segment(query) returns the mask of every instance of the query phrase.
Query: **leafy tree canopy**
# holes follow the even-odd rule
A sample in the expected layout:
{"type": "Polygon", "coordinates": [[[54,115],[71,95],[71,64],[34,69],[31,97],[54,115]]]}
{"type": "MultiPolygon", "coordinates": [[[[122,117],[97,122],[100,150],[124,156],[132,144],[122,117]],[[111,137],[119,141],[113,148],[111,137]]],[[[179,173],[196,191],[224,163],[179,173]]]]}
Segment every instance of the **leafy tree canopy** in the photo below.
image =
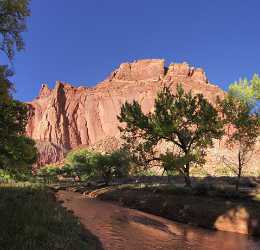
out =
{"type": "MultiPolygon", "coordinates": [[[[31,164],[35,162],[37,153],[36,151],[35,144],[32,140],[24,136],[28,110],[26,105],[13,99],[11,93],[13,89],[13,84],[9,79],[14,73],[5,65],[0,65],[0,168],[8,168],[26,164],[31,164]]],[[[15,51],[19,51],[24,48],[24,43],[21,34],[26,28],[26,18],[30,15],[29,6],[29,0],[0,0],[0,51],[6,54],[10,61],[14,58],[15,51]]]]}
{"type": "Polygon", "coordinates": [[[228,128],[226,133],[227,137],[227,145],[231,148],[233,152],[237,152],[237,160],[235,164],[236,165],[238,180],[236,184],[236,189],[238,189],[240,177],[241,177],[243,168],[245,167],[250,159],[251,154],[253,151],[259,134],[260,124],[259,114],[252,111],[252,104],[239,96],[234,95],[229,93],[220,103],[220,109],[224,116],[224,121],[228,128]]]}
{"type": "Polygon", "coordinates": [[[7,66],[0,66],[0,108],[2,108],[1,105],[6,104],[11,99],[11,95],[10,91],[12,90],[13,85],[11,81],[9,79],[13,74],[14,73],[10,70],[9,70],[7,66]]]}
{"type": "Polygon", "coordinates": [[[8,168],[13,165],[20,165],[17,163],[21,163],[21,165],[28,164],[32,164],[35,162],[37,153],[34,141],[24,136],[25,128],[27,121],[27,113],[28,111],[26,105],[18,101],[11,100],[6,103],[0,104],[0,164],[0,168],[8,168]]]}
{"type": "Polygon", "coordinates": [[[250,108],[254,108],[258,100],[259,102],[260,98],[260,80],[259,75],[255,74],[251,80],[249,80],[245,78],[238,81],[234,83],[229,86],[229,92],[228,90],[229,95],[239,98],[242,101],[246,103],[252,107],[250,108]]]}
{"type": "Polygon", "coordinates": [[[126,102],[121,108],[121,112],[118,118],[120,122],[125,123],[125,126],[120,128],[122,133],[122,137],[126,142],[126,146],[132,153],[134,157],[144,164],[155,161],[163,162],[163,166],[167,166],[166,170],[170,168],[178,168],[180,172],[184,175],[187,186],[191,184],[189,175],[190,165],[203,164],[207,148],[213,146],[213,139],[219,139],[223,134],[223,125],[219,117],[216,109],[200,94],[193,95],[191,91],[186,93],[180,84],[178,85],[176,94],[173,94],[168,87],[164,87],[158,94],[155,100],[154,111],[153,113],[144,114],[139,103],[135,101],[131,104],[126,102]],[[167,155],[160,155],[156,154],[155,149],[163,141],[168,142],[173,144],[172,150],[168,150],[167,155]],[[174,150],[175,145],[178,151],[174,150]]]}
{"type": "Polygon", "coordinates": [[[24,42],[21,33],[26,30],[26,18],[30,15],[29,4],[30,0],[1,0],[0,3],[0,49],[7,55],[10,60],[14,57],[15,50],[19,51],[24,48],[24,42]]]}
{"type": "Polygon", "coordinates": [[[118,150],[111,153],[104,153],[89,151],[86,149],[81,149],[70,152],[66,158],[66,163],[65,167],[58,171],[61,174],[65,173],[69,176],[78,176],[82,179],[101,178],[108,184],[110,180],[114,177],[124,177],[128,175],[129,171],[129,165],[130,163],[128,155],[122,150],[118,150]]]}

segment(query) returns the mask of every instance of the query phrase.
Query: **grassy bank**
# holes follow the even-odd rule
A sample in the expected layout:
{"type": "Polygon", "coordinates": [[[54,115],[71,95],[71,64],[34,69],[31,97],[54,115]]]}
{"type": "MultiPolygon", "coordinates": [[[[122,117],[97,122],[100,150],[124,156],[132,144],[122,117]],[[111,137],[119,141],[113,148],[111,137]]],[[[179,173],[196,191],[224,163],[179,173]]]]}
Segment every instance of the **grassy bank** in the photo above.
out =
{"type": "Polygon", "coordinates": [[[1,223],[0,230],[0,249],[11,250],[44,250],[48,249],[53,250],[63,249],[64,250],[99,249],[99,243],[95,238],[83,229],[78,221],[58,203],[55,200],[54,193],[44,186],[33,184],[23,184],[0,184],[0,219],[1,223]]]}
{"type": "Polygon", "coordinates": [[[154,187],[150,186],[131,185],[123,188],[113,188],[106,191],[102,190],[100,193],[96,192],[97,196],[102,200],[117,201],[122,205],[164,217],[178,222],[190,224],[207,228],[253,235],[260,236],[260,203],[258,195],[252,197],[242,193],[236,193],[229,190],[225,190],[207,189],[203,187],[191,190],[181,187],[180,188],[167,186],[154,187]]]}

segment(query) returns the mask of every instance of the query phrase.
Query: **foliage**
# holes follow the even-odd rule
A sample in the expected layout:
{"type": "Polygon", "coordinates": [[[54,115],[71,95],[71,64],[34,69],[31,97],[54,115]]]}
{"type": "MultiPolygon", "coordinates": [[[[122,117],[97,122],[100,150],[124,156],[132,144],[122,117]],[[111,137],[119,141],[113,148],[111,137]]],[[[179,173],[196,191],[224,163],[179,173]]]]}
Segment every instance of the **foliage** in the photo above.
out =
{"type": "Polygon", "coordinates": [[[259,134],[260,124],[259,114],[252,112],[250,103],[245,102],[239,98],[229,94],[220,103],[220,110],[224,116],[224,120],[227,126],[227,144],[233,151],[236,150],[237,152],[237,161],[236,165],[238,178],[236,185],[236,190],[239,186],[239,183],[243,168],[246,166],[250,158],[251,154],[254,149],[259,134]]]}
{"type": "Polygon", "coordinates": [[[95,176],[95,168],[97,164],[97,161],[98,153],[93,152],[89,151],[86,149],[79,149],[81,150],[76,150],[69,153],[65,160],[66,164],[65,163],[64,173],[65,173],[69,176],[74,176],[72,177],[79,176],[84,177],[84,179],[89,179],[95,176]]]}
{"type": "Polygon", "coordinates": [[[25,128],[27,121],[27,114],[28,110],[26,105],[20,102],[11,99],[8,102],[0,104],[0,142],[1,140],[0,149],[0,168],[5,168],[3,169],[11,168],[16,165],[29,165],[33,164],[36,160],[37,152],[34,141],[24,136],[25,128]]]}
{"type": "Polygon", "coordinates": [[[143,168],[137,165],[134,165],[133,169],[132,167],[131,169],[131,173],[129,173],[133,176],[142,176],[140,177],[147,176],[156,176],[157,174],[157,172],[150,168],[143,168]]]}
{"type": "Polygon", "coordinates": [[[96,241],[83,236],[85,233],[80,225],[78,220],[66,211],[60,204],[56,202],[53,193],[48,189],[38,185],[18,183],[20,184],[0,184],[0,218],[1,222],[0,233],[0,243],[1,249],[20,250],[42,250],[49,249],[56,250],[61,249],[68,250],[95,249],[96,241]]]}
{"type": "Polygon", "coordinates": [[[26,18],[30,15],[29,4],[30,0],[1,0],[0,3],[0,49],[7,55],[9,59],[13,59],[14,54],[15,50],[19,51],[24,48],[24,43],[22,38],[21,33],[26,30],[26,18]]]}
{"type": "Polygon", "coordinates": [[[13,72],[5,65],[6,66],[0,66],[0,108],[1,106],[1,105],[5,104],[9,101],[11,97],[11,93],[10,92],[12,89],[13,85],[11,81],[10,82],[9,77],[13,76],[13,72]]]}
{"type": "Polygon", "coordinates": [[[2,169],[0,169],[0,183],[4,182],[8,182],[12,180],[13,179],[11,174],[7,171],[2,169]]]}
{"type": "Polygon", "coordinates": [[[94,177],[100,177],[108,184],[110,180],[114,177],[118,178],[127,176],[129,169],[129,159],[124,151],[119,150],[111,153],[112,154],[107,154],[97,153],[85,151],[86,158],[82,157],[80,153],[78,156],[77,152],[74,156],[74,163],[72,160],[72,164],[77,168],[81,170],[81,174],[87,174],[89,178],[94,177]]]}
{"type": "Polygon", "coordinates": [[[125,146],[133,156],[136,162],[140,164],[146,165],[152,162],[160,162],[165,171],[177,169],[184,175],[186,184],[191,186],[190,179],[190,166],[201,165],[205,162],[206,148],[213,146],[213,139],[220,138],[223,134],[223,125],[219,117],[216,109],[200,94],[193,95],[191,91],[186,93],[181,85],[177,85],[177,94],[172,94],[169,88],[165,87],[159,92],[155,101],[154,109],[154,113],[143,114],[139,103],[135,101],[131,104],[127,102],[121,107],[121,112],[118,118],[120,122],[125,123],[126,126],[120,128],[122,133],[122,137],[125,141],[125,146]],[[163,142],[172,143],[171,149],[164,154],[158,154],[156,147],[163,142]],[[175,146],[178,150],[173,150],[175,146]]]}
{"type": "Polygon", "coordinates": [[[42,167],[35,172],[36,176],[36,179],[39,180],[39,178],[45,182],[46,183],[50,183],[54,181],[57,181],[57,176],[61,174],[60,168],[55,166],[49,165],[45,165],[47,166],[42,167]]]}
{"type": "Polygon", "coordinates": [[[40,169],[37,173],[38,176],[51,179],[56,179],[57,176],[60,175],[64,177],[79,177],[82,181],[87,180],[101,178],[108,184],[112,178],[120,178],[128,176],[130,163],[127,154],[121,150],[115,151],[110,154],[104,154],[86,150],[88,149],[73,150],[66,158],[64,167],[56,167],[51,165],[40,169]]]}
{"type": "Polygon", "coordinates": [[[254,107],[255,106],[257,101],[260,100],[260,80],[259,75],[255,74],[254,74],[253,78],[249,81],[249,80],[245,78],[238,81],[234,83],[229,86],[229,90],[228,92],[230,96],[236,97],[241,100],[241,101],[246,103],[252,107],[254,107]]]}
{"type": "Polygon", "coordinates": [[[32,174],[31,170],[29,168],[25,166],[19,166],[19,169],[15,168],[5,169],[0,169],[0,183],[8,183],[23,182],[28,181],[32,183],[36,182],[36,180],[32,174]]]}
{"type": "MultiPolygon", "coordinates": [[[[10,92],[13,90],[13,84],[9,79],[14,73],[6,66],[0,66],[0,168],[15,171],[14,169],[18,164],[18,167],[35,163],[37,154],[34,142],[30,139],[23,136],[27,120],[28,110],[26,105],[13,99],[10,92]]],[[[24,48],[23,40],[21,34],[26,28],[26,19],[30,14],[29,7],[29,0],[2,0],[0,3],[0,50],[6,54],[11,61],[14,55],[15,50],[19,51],[24,48]]]]}

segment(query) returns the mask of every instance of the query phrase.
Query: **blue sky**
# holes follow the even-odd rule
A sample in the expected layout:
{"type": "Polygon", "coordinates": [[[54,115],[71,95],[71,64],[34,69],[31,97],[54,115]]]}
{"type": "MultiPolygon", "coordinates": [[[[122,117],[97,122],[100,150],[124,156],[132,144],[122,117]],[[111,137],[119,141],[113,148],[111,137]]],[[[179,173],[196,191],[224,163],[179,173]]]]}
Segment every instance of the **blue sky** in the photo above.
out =
{"type": "Polygon", "coordinates": [[[253,73],[260,73],[260,0],[245,1],[239,0],[220,0],[216,1],[202,0],[193,1],[171,0],[158,1],[154,0],[79,0],[75,1],[63,0],[33,0],[31,6],[32,15],[28,20],[28,30],[24,35],[27,50],[16,55],[14,63],[16,91],[15,97],[23,101],[27,101],[36,97],[43,81],[52,87],[57,79],[72,83],[77,86],[82,85],[92,86],[103,79],[122,62],[145,58],[165,58],[168,63],[185,61],[195,66],[204,68],[210,81],[224,88],[230,83],[243,76],[251,77],[253,73]]]}

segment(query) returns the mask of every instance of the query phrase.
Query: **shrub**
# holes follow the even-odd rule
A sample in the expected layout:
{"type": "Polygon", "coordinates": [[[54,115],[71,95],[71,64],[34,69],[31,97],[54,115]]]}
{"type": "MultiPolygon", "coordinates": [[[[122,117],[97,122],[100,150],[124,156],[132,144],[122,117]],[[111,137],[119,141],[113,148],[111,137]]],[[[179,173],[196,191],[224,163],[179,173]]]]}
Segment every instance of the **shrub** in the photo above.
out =
{"type": "Polygon", "coordinates": [[[13,179],[11,174],[7,171],[2,169],[0,169],[0,182],[8,182],[13,179]]]}
{"type": "Polygon", "coordinates": [[[76,151],[69,153],[65,160],[65,164],[62,168],[50,165],[40,169],[37,173],[37,176],[44,178],[45,181],[50,181],[57,180],[57,176],[60,175],[64,177],[72,177],[74,178],[78,176],[82,181],[93,179],[101,178],[108,184],[112,178],[122,178],[128,176],[130,163],[128,156],[125,151],[121,150],[115,151],[110,154],[105,154],[89,151],[86,149],[81,149],[76,151]]]}
{"type": "Polygon", "coordinates": [[[96,155],[96,166],[94,169],[97,175],[98,176],[102,177],[106,184],[110,182],[113,177],[118,178],[120,178],[127,177],[129,172],[129,159],[126,153],[127,152],[122,151],[121,149],[110,154],[100,154],[96,155]]]}

